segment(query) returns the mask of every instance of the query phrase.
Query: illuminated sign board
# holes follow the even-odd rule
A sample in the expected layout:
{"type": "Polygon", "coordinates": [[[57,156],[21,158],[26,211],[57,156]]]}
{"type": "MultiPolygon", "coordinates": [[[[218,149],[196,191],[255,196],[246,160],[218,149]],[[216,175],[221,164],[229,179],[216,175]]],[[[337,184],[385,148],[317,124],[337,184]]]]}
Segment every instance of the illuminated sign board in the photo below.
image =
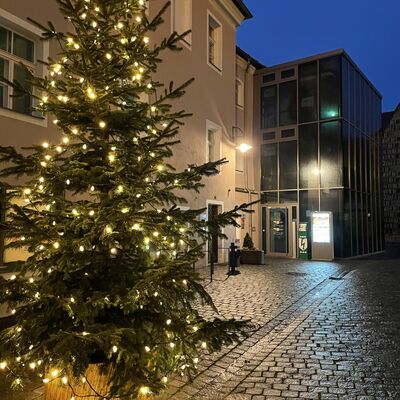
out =
{"type": "Polygon", "coordinates": [[[315,243],[331,243],[331,228],[330,224],[331,222],[330,213],[326,212],[313,212],[312,215],[312,241],[315,243]]]}

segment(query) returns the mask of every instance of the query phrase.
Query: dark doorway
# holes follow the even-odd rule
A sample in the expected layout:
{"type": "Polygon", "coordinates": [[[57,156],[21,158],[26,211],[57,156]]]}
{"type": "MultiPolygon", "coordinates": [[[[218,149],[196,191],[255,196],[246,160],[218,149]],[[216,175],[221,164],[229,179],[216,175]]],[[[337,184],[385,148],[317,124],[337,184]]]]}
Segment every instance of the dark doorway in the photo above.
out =
{"type": "MultiPolygon", "coordinates": [[[[211,239],[208,244],[208,259],[209,263],[213,262],[214,263],[218,263],[218,259],[219,259],[218,255],[219,251],[218,246],[219,248],[219,240],[218,233],[213,233],[211,239]]],[[[209,204],[208,207],[208,221],[212,221],[216,219],[220,211],[220,206],[215,204],[209,204]]]]}

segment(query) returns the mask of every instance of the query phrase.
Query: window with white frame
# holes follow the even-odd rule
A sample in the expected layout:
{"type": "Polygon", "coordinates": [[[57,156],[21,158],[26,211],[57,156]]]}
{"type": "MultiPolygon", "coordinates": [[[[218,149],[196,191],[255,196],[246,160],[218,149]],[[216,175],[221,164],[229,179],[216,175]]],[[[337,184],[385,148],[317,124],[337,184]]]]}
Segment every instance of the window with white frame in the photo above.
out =
{"type": "Polygon", "coordinates": [[[221,132],[221,128],[217,125],[207,120],[207,161],[212,162],[217,161],[221,159],[221,139],[222,137],[221,132]]]}
{"type": "Polygon", "coordinates": [[[208,63],[214,67],[219,71],[222,71],[222,26],[209,12],[208,17],[208,63]]]}
{"type": "MultiPolygon", "coordinates": [[[[12,82],[16,81],[24,87],[29,88],[29,83],[30,75],[28,70],[35,75],[36,71],[35,58],[35,42],[13,30],[0,25],[0,76],[12,82]]],[[[0,82],[0,107],[27,115],[32,115],[32,96],[25,94],[21,95],[17,90],[4,82],[0,82]]]]}
{"type": "Polygon", "coordinates": [[[236,105],[243,108],[244,106],[244,87],[243,83],[240,79],[236,79],[235,95],[236,105]]]}
{"type": "MultiPolygon", "coordinates": [[[[173,0],[172,7],[173,5],[172,20],[172,25],[173,31],[176,31],[179,35],[192,29],[192,0],[173,0]]],[[[192,33],[190,32],[184,37],[183,41],[191,47],[192,41],[192,33]]]]}

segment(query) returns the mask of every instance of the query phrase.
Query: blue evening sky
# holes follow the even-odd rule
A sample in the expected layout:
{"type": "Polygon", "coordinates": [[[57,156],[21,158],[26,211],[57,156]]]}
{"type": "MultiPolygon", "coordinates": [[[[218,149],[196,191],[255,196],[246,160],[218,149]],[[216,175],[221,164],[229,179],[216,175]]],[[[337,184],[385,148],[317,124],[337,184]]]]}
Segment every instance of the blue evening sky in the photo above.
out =
{"type": "Polygon", "coordinates": [[[245,0],[246,4],[254,15],[253,19],[245,22],[238,30],[238,43],[241,48],[266,65],[273,65],[343,47],[354,61],[383,95],[383,111],[389,111],[395,108],[400,101],[400,0],[254,0],[245,0]]]}

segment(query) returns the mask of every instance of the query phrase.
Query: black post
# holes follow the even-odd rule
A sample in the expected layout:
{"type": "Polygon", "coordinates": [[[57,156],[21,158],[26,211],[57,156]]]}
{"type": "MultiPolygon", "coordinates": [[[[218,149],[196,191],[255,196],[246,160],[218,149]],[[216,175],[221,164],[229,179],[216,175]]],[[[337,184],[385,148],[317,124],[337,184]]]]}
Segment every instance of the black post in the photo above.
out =
{"type": "Polygon", "coordinates": [[[236,271],[236,267],[238,263],[238,260],[240,256],[240,251],[239,251],[237,246],[235,246],[233,242],[232,242],[229,249],[229,269],[227,275],[231,276],[232,275],[236,275],[240,274],[240,271],[236,271]]]}
{"type": "Polygon", "coordinates": [[[213,247],[211,242],[209,242],[209,249],[210,249],[211,247],[211,251],[209,250],[210,262],[210,282],[213,282],[214,264],[214,258],[213,247]]]}

